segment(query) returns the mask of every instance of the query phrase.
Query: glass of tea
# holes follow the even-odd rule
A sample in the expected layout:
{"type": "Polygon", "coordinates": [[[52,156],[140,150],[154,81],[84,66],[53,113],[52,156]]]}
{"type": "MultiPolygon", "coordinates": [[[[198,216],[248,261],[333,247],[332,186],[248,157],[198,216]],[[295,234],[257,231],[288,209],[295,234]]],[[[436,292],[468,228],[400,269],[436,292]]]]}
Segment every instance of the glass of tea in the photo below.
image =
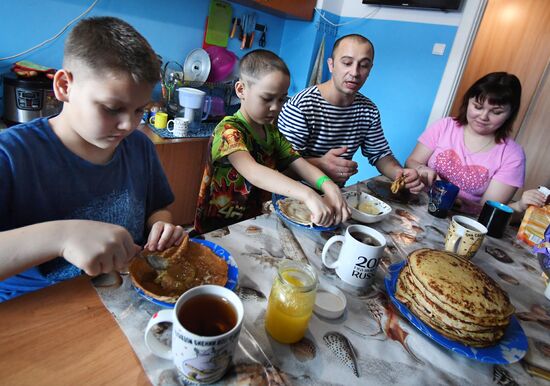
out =
{"type": "Polygon", "coordinates": [[[243,304],[237,295],[227,288],[215,285],[204,285],[187,290],[177,301],[173,310],[162,310],[153,315],[148,324],[145,333],[145,342],[150,351],[157,356],[173,361],[180,377],[186,381],[197,383],[212,383],[223,377],[229,365],[238,341],[244,314],[243,304]],[[153,327],[162,322],[172,323],[172,343],[169,347],[153,333],[153,327]]]}
{"type": "Polygon", "coordinates": [[[317,275],[313,268],[309,265],[290,260],[283,260],[279,266],[278,271],[273,283],[270,294],[267,309],[265,323],[265,327],[268,333],[277,341],[288,344],[297,342],[303,338],[307,329],[309,321],[313,311],[318,283],[317,275]]]}

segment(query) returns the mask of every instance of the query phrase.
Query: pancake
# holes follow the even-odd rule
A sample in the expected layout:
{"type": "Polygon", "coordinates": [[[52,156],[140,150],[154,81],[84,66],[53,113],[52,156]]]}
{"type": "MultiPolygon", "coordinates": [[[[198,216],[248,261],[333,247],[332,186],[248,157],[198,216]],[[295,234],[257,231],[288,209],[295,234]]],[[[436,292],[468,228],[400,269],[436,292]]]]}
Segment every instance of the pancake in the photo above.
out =
{"type": "Polygon", "coordinates": [[[419,284],[419,288],[426,290],[422,292],[427,294],[431,300],[450,312],[458,311],[470,317],[483,319],[485,317],[501,319],[506,318],[513,314],[514,310],[506,293],[500,288],[496,282],[471,262],[449,252],[429,249],[421,249],[413,252],[409,257],[410,271],[419,284]]]}
{"type": "Polygon", "coordinates": [[[405,185],[405,176],[403,175],[392,182],[390,189],[393,194],[397,194],[405,185]]]}
{"type": "Polygon", "coordinates": [[[504,334],[514,310],[507,295],[494,281],[475,265],[455,254],[443,251],[428,249],[419,249],[408,255],[408,262],[401,271],[397,280],[395,297],[408,307],[410,311],[426,324],[448,338],[473,347],[486,347],[495,344],[504,334]]]}
{"type": "Polygon", "coordinates": [[[175,303],[182,294],[189,289],[204,284],[213,284],[224,286],[227,281],[228,266],[224,260],[215,254],[207,247],[189,240],[187,236],[180,246],[171,247],[161,252],[144,251],[132,261],[129,270],[133,284],[150,297],[168,303],[175,303]],[[151,265],[147,258],[154,254],[156,260],[161,258],[165,259],[166,265],[165,269],[151,265]]]}
{"type": "Polygon", "coordinates": [[[472,332],[486,332],[491,331],[500,326],[504,326],[508,324],[508,319],[500,320],[494,323],[484,320],[480,321],[471,319],[462,318],[462,315],[449,313],[439,306],[431,301],[413,285],[412,285],[406,274],[400,278],[395,296],[401,297],[410,303],[413,303],[422,308],[429,316],[434,318],[449,327],[472,332]]]}
{"type": "Polygon", "coordinates": [[[283,199],[278,200],[277,203],[281,212],[285,217],[294,222],[302,225],[309,226],[313,226],[311,219],[312,213],[302,201],[297,200],[293,198],[288,197],[283,199]]]}

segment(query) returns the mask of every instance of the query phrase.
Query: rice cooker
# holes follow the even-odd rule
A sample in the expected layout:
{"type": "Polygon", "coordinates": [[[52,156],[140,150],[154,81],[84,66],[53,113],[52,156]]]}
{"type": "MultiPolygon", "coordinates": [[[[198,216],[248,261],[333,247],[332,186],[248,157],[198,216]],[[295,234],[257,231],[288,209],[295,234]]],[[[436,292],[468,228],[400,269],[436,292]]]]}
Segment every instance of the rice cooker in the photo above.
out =
{"type": "Polygon", "coordinates": [[[27,122],[39,117],[44,117],[57,114],[61,111],[62,103],[56,99],[53,90],[53,82],[50,78],[42,77],[22,78],[18,77],[13,73],[8,73],[3,76],[3,88],[4,110],[3,118],[7,121],[17,123],[27,122]]]}

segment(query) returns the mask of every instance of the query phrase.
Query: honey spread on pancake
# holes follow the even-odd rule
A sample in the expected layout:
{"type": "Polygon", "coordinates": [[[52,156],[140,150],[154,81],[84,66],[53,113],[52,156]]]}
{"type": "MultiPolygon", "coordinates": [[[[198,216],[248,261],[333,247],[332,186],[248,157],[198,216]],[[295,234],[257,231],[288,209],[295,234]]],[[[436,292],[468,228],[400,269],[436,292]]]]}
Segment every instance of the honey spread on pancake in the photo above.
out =
{"type": "Polygon", "coordinates": [[[430,249],[419,249],[409,254],[407,263],[400,273],[397,283],[395,297],[407,306],[411,312],[432,328],[448,338],[473,347],[485,347],[493,345],[503,336],[511,316],[515,310],[505,291],[500,288],[497,283],[471,262],[449,252],[430,249]]]}
{"type": "Polygon", "coordinates": [[[135,286],[139,288],[147,295],[165,302],[174,303],[180,295],[189,289],[204,284],[216,284],[222,286],[226,284],[228,268],[227,263],[221,258],[215,254],[207,247],[189,240],[187,235],[179,246],[174,246],[161,252],[152,252],[144,250],[137,258],[133,260],[129,268],[131,278],[135,286]],[[151,264],[152,256],[158,264],[151,264]]]}

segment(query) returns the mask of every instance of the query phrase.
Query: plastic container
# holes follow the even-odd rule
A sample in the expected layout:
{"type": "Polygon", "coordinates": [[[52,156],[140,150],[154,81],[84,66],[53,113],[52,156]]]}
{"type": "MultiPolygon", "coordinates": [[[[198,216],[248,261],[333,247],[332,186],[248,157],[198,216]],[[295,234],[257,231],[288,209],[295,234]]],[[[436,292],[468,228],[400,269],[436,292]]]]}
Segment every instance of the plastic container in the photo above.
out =
{"type": "Polygon", "coordinates": [[[238,57],[232,52],[223,47],[215,46],[210,46],[206,48],[211,62],[211,67],[209,75],[207,81],[212,82],[220,82],[226,80],[233,71],[234,67],[238,60],[238,57]]]}

